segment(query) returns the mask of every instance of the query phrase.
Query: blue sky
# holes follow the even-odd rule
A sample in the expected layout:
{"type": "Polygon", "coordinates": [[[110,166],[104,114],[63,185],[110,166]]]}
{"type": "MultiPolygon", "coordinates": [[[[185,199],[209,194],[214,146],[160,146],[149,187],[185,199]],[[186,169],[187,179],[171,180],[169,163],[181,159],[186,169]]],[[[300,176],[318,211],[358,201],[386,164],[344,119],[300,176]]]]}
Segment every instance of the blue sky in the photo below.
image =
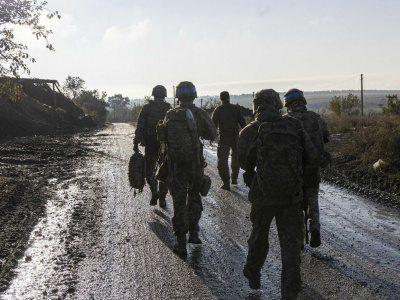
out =
{"type": "Polygon", "coordinates": [[[16,35],[29,45],[29,51],[38,62],[30,65],[32,77],[55,79],[62,83],[68,75],[82,77],[86,82],[87,88],[107,91],[108,95],[122,94],[133,99],[148,96],[155,85],[162,84],[167,88],[168,96],[172,96],[172,87],[182,81],[191,81],[196,85],[199,95],[218,95],[220,91],[227,90],[232,94],[250,93],[265,88],[271,88],[283,92],[295,86],[305,91],[360,88],[360,74],[364,74],[364,89],[400,89],[400,0],[351,0],[343,1],[307,0],[303,1],[219,0],[186,1],[124,0],[107,1],[101,0],[48,0],[48,8],[59,11],[62,20],[45,20],[45,24],[55,32],[48,38],[57,51],[51,52],[44,48],[43,42],[37,41],[24,30],[17,30],[16,35]]]}

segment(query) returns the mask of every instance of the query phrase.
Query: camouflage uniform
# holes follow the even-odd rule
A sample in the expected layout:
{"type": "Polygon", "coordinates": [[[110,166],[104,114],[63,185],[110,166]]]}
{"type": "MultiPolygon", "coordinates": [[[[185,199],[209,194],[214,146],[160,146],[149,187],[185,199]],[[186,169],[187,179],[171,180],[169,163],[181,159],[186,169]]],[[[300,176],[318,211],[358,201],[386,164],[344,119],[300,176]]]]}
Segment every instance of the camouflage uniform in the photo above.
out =
{"type": "MultiPolygon", "coordinates": [[[[174,211],[174,215],[172,219],[173,230],[175,235],[186,234],[188,231],[197,230],[197,225],[200,219],[203,208],[200,193],[200,189],[204,172],[204,163],[203,154],[201,150],[201,164],[197,165],[195,162],[185,163],[176,163],[169,160],[169,190],[173,199],[174,211]]],[[[205,111],[196,107],[193,103],[181,102],[180,106],[176,109],[182,108],[186,108],[190,109],[194,116],[199,136],[208,140],[212,140],[216,138],[216,129],[211,119],[205,111]]],[[[164,123],[168,122],[170,113],[167,113],[164,123]]]]}
{"type": "MultiPolygon", "coordinates": [[[[325,143],[329,142],[330,131],[328,126],[324,119],[321,116],[314,112],[307,110],[306,105],[307,103],[301,90],[295,89],[290,89],[285,95],[285,105],[288,110],[287,116],[288,115],[300,121],[305,129],[314,145],[321,154],[323,153],[325,143]]],[[[316,242],[313,239],[313,233],[316,229],[320,233],[319,208],[318,198],[319,190],[319,184],[321,179],[319,166],[305,166],[304,173],[304,196],[308,205],[308,213],[310,221],[310,227],[309,229],[312,234],[311,246],[316,242]]],[[[320,242],[320,238],[318,237],[319,242],[314,245],[319,246],[320,242]]]]}
{"type": "MultiPolygon", "coordinates": [[[[249,280],[250,288],[260,288],[260,273],[268,253],[269,247],[268,237],[271,221],[275,218],[281,250],[282,263],[281,284],[282,299],[295,299],[301,288],[300,261],[301,223],[302,223],[300,205],[302,197],[301,190],[290,197],[265,197],[261,191],[258,178],[254,175],[248,197],[252,205],[250,217],[253,227],[248,243],[249,249],[246,264],[244,268],[244,274],[249,280]]],[[[282,116],[279,110],[283,107],[278,95],[274,90],[263,90],[255,94],[253,110],[256,114],[256,120],[245,127],[240,133],[238,144],[238,159],[241,168],[248,172],[253,172],[257,164],[257,146],[258,128],[264,122],[272,122],[284,127],[293,128],[293,132],[297,135],[303,150],[302,157],[303,163],[315,163],[316,150],[300,122],[288,116],[282,116]]],[[[302,180],[300,176],[299,180],[300,187],[302,180]]],[[[275,164],[281,164],[278,160],[275,164]]],[[[286,178],[282,178],[283,183],[286,178]]]]}
{"type": "Polygon", "coordinates": [[[198,236],[198,223],[200,219],[203,208],[201,199],[200,190],[202,184],[204,171],[204,161],[202,145],[199,140],[193,142],[201,146],[198,152],[198,160],[184,162],[174,161],[171,157],[170,140],[178,141],[173,132],[169,132],[169,127],[168,122],[182,109],[186,109],[190,111],[194,119],[197,130],[197,136],[207,140],[215,140],[217,133],[216,127],[207,113],[193,104],[194,99],[198,96],[194,85],[190,82],[185,81],[178,84],[176,91],[176,95],[180,103],[179,107],[168,112],[164,120],[164,124],[166,124],[167,137],[167,155],[169,174],[169,190],[173,200],[174,214],[172,218],[173,230],[178,242],[174,245],[174,251],[182,255],[186,255],[186,235],[189,230],[189,243],[202,244],[198,236]]]}
{"type": "Polygon", "coordinates": [[[222,92],[221,95],[222,105],[218,106],[213,112],[212,119],[218,129],[220,138],[217,151],[218,163],[218,172],[224,184],[222,188],[230,189],[229,188],[230,177],[233,184],[237,184],[237,180],[239,172],[239,166],[237,158],[237,142],[239,134],[239,124],[242,129],[246,126],[245,120],[238,106],[229,103],[229,96],[228,92],[222,92]],[[231,177],[229,173],[228,160],[230,150],[231,152],[231,177]]]}
{"type": "Polygon", "coordinates": [[[166,183],[162,182],[158,183],[156,179],[151,177],[157,162],[160,147],[160,143],[157,139],[156,130],[156,126],[159,120],[163,120],[167,112],[171,107],[170,103],[165,102],[163,97],[160,98],[156,97],[154,101],[150,100],[150,103],[144,105],[139,115],[135,133],[134,144],[140,143],[145,146],[146,174],[146,180],[150,188],[152,195],[152,205],[156,204],[153,200],[157,201],[157,197],[159,197],[161,206],[165,199],[168,189],[166,183]]]}

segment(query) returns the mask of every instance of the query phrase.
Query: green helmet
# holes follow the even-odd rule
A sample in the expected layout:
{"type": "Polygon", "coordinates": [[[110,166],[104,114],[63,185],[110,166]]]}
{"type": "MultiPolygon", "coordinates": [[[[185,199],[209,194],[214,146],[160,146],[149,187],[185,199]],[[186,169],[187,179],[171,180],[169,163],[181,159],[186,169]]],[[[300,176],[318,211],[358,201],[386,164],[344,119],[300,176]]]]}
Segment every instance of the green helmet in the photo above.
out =
{"type": "Polygon", "coordinates": [[[253,100],[253,113],[255,113],[259,107],[263,104],[272,106],[279,110],[283,108],[282,101],[280,100],[279,93],[272,89],[264,89],[255,93],[253,100]]]}
{"type": "Polygon", "coordinates": [[[185,99],[185,98],[189,100],[189,99],[194,100],[196,97],[197,99],[197,92],[195,87],[193,83],[188,81],[183,81],[179,83],[176,88],[176,97],[179,99],[185,99]]]}
{"type": "Polygon", "coordinates": [[[167,97],[167,92],[166,88],[162,85],[158,85],[154,87],[152,91],[152,96],[159,97],[163,97],[163,98],[167,97]]]}
{"type": "Polygon", "coordinates": [[[298,89],[294,88],[292,89],[291,89],[284,95],[285,101],[284,105],[285,107],[289,107],[293,105],[294,103],[298,103],[302,105],[307,105],[307,102],[302,91],[298,89]]]}

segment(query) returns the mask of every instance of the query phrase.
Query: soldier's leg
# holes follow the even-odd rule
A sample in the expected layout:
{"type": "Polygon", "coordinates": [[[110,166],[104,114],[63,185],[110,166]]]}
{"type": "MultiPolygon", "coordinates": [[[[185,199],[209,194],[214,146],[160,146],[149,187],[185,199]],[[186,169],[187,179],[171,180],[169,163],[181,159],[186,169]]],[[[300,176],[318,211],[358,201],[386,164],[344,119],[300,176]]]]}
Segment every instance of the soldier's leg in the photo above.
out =
{"type": "Polygon", "coordinates": [[[161,182],[160,180],[158,184],[159,188],[159,206],[162,207],[166,207],[166,196],[168,192],[168,186],[167,181],[165,182],[161,182]]]}
{"type": "Polygon", "coordinates": [[[301,225],[301,215],[300,204],[294,204],[296,205],[282,206],[275,215],[281,250],[282,263],[281,284],[281,289],[282,299],[296,299],[297,294],[301,291],[300,259],[301,225]]]}
{"type": "Polygon", "coordinates": [[[146,167],[146,180],[150,188],[152,195],[151,202],[150,200],[150,205],[155,205],[157,204],[158,194],[157,188],[158,184],[157,180],[154,178],[152,178],[152,174],[155,167],[156,166],[157,156],[147,153],[145,153],[146,167]]]}
{"type": "Polygon", "coordinates": [[[197,167],[192,173],[192,177],[188,174],[189,178],[188,189],[188,195],[187,210],[188,216],[189,234],[189,238],[188,242],[190,243],[201,244],[201,241],[198,236],[198,232],[199,228],[198,224],[203,210],[202,201],[200,193],[200,189],[203,178],[204,171],[204,167],[197,167]]]}
{"type": "Polygon", "coordinates": [[[221,188],[229,190],[230,188],[230,179],[228,161],[230,149],[230,146],[223,143],[219,142],[217,152],[218,161],[217,166],[219,175],[224,183],[221,187],[221,188]]]}
{"type": "Polygon", "coordinates": [[[237,184],[237,181],[240,167],[238,162],[237,151],[237,144],[236,142],[231,145],[232,152],[231,150],[231,180],[232,184],[237,184]]]}
{"type": "Polygon", "coordinates": [[[268,241],[271,222],[274,216],[274,206],[262,206],[252,205],[251,209],[250,218],[253,228],[248,243],[248,253],[245,266],[243,272],[246,278],[249,279],[249,284],[251,288],[256,289],[260,287],[260,272],[265,262],[269,249],[269,241],[268,241]]]}
{"type": "Polygon", "coordinates": [[[320,226],[319,209],[318,196],[319,192],[319,188],[317,187],[315,188],[306,188],[305,191],[307,193],[307,197],[309,206],[309,212],[310,226],[309,230],[311,234],[310,245],[310,246],[314,248],[320,246],[321,242],[320,237],[320,226]]]}
{"type": "Polygon", "coordinates": [[[170,172],[169,188],[173,203],[174,214],[172,218],[172,225],[174,234],[178,240],[174,246],[174,251],[180,254],[186,254],[186,233],[188,232],[187,211],[186,207],[187,191],[187,176],[184,171],[179,169],[175,169],[170,172]]]}

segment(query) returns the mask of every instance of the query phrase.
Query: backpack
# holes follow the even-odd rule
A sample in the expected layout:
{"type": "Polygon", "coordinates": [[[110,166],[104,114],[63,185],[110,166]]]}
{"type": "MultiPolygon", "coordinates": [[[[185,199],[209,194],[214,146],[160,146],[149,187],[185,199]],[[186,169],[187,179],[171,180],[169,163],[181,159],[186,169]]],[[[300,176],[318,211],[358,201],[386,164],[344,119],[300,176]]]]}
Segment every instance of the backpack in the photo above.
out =
{"type": "Polygon", "coordinates": [[[190,109],[178,108],[168,113],[168,119],[166,123],[166,137],[168,157],[172,162],[189,162],[200,161],[200,145],[199,136],[197,130],[196,121],[190,109]]]}
{"type": "Polygon", "coordinates": [[[144,156],[140,153],[135,153],[133,154],[132,154],[129,161],[128,174],[129,182],[131,187],[140,191],[141,193],[145,184],[146,162],[144,156]]]}
{"type": "Polygon", "coordinates": [[[284,199],[289,200],[294,199],[301,194],[302,186],[302,177],[303,173],[302,164],[302,151],[300,135],[295,124],[286,118],[283,118],[281,121],[261,123],[258,129],[257,142],[257,176],[258,184],[264,197],[268,199],[284,199]]]}
{"type": "Polygon", "coordinates": [[[152,133],[155,133],[155,128],[158,122],[158,121],[163,120],[167,112],[171,107],[169,103],[165,102],[156,102],[150,99],[149,103],[150,109],[147,117],[147,121],[146,124],[147,128],[150,128],[152,133]]]}

